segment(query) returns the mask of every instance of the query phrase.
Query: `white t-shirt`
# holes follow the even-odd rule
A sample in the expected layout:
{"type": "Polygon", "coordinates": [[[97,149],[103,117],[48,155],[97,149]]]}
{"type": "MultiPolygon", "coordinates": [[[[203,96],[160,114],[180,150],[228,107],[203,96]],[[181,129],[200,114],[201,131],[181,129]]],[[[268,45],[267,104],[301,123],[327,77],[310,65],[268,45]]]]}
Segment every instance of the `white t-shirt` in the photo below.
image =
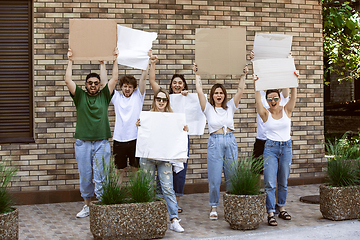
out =
{"type": "Polygon", "coordinates": [[[139,117],[143,104],[145,96],[145,91],[142,96],[140,91],[137,87],[130,97],[126,97],[121,93],[115,90],[114,89],[114,94],[111,101],[114,105],[116,119],[115,122],[115,126],[114,130],[113,139],[120,142],[126,142],[134,140],[137,138],[137,131],[136,122],[139,117]]]}
{"type": "MultiPolygon", "coordinates": [[[[266,140],[267,138],[265,132],[264,122],[262,120],[259,114],[257,112],[257,134],[256,138],[262,140],[266,140]]],[[[271,108],[270,107],[266,99],[266,92],[264,91],[260,91],[261,97],[261,99],[263,106],[267,109],[271,108]]],[[[281,98],[279,106],[285,106],[288,101],[289,101],[289,97],[285,98],[282,93],[281,91],[280,94],[280,98],[281,98]]]]}
{"type": "Polygon", "coordinates": [[[224,132],[226,132],[226,128],[228,128],[232,130],[236,130],[234,128],[234,122],[233,117],[235,112],[238,108],[239,107],[235,107],[234,101],[232,98],[231,100],[227,102],[227,110],[226,110],[221,107],[215,107],[215,108],[208,102],[206,102],[204,113],[207,119],[210,134],[222,128],[224,129],[224,132]]]}

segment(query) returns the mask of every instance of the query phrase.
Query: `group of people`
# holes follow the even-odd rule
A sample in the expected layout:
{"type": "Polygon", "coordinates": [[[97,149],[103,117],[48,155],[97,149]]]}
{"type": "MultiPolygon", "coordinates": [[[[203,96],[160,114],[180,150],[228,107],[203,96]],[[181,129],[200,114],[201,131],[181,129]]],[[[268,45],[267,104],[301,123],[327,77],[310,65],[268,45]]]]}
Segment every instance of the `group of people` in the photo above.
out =
{"type": "MultiPolygon", "coordinates": [[[[68,55],[69,60],[65,76],[65,81],[77,110],[77,121],[75,135],[75,156],[77,161],[80,178],[80,191],[85,203],[83,208],[76,217],[85,217],[89,215],[89,206],[91,197],[95,195],[101,200],[101,179],[104,175],[100,172],[102,168],[101,161],[97,162],[95,167],[95,159],[104,159],[106,164],[110,162],[111,148],[108,140],[111,136],[110,126],[108,116],[108,108],[110,101],[114,104],[116,118],[113,139],[113,152],[121,181],[127,166],[127,158],[133,170],[142,168],[154,173],[157,167],[158,184],[166,202],[171,223],[169,229],[179,232],[183,232],[178,215],[184,210],[179,207],[179,199],[183,194],[188,160],[180,172],[174,172],[171,162],[155,159],[135,158],[137,131],[141,124],[140,114],[145,96],[146,80],[148,73],[150,85],[154,93],[151,111],[158,112],[172,112],[169,94],[188,95],[188,86],[183,75],[175,74],[170,81],[169,92],[159,86],[156,81],[155,68],[158,57],[149,50],[150,62],[150,69],[143,70],[138,85],[136,79],[130,75],[126,75],[120,78],[120,86],[122,93],[115,90],[118,78],[117,48],[114,52],[114,60],[111,80],[107,80],[105,63],[100,60],[100,75],[92,73],[87,76],[85,82],[86,91],[76,85],[72,78],[72,52],[69,48],[68,55]],[[92,175],[96,184],[92,184],[92,175]]],[[[256,107],[258,115],[258,132],[253,155],[259,156],[263,155],[264,163],[264,178],[269,226],[276,226],[277,222],[274,216],[275,208],[279,207],[279,217],[289,221],[291,217],[285,210],[285,205],[287,193],[287,180],[289,176],[292,154],[290,133],[291,121],[291,114],[294,108],[296,100],[296,88],[291,88],[291,99],[287,103],[289,92],[286,88],[281,92],[277,89],[264,92],[255,91],[256,107]],[[275,194],[276,188],[278,192],[275,205],[275,194]]],[[[219,203],[221,176],[224,169],[227,191],[232,188],[227,180],[231,171],[230,166],[238,161],[238,148],[234,133],[234,114],[238,107],[245,88],[245,81],[248,70],[247,66],[244,67],[235,95],[232,99],[228,101],[226,88],[221,84],[216,84],[211,87],[209,102],[205,97],[197,65],[194,63],[193,70],[195,74],[196,89],[201,109],[206,117],[210,134],[207,149],[207,158],[209,193],[210,219],[214,220],[218,218],[217,207],[219,203]]],[[[184,126],[183,131],[188,131],[188,126],[184,126]]],[[[190,149],[190,142],[188,137],[188,149],[190,149]]],[[[254,81],[258,78],[254,75],[254,81]]]]}

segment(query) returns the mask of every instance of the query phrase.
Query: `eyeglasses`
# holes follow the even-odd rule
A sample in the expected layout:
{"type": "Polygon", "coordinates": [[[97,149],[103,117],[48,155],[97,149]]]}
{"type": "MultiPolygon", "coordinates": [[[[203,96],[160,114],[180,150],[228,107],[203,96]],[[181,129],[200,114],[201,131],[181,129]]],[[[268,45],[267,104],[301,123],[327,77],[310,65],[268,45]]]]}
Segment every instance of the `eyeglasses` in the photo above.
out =
{"type": "Polygon", "coordinates": [[[272,102],[273,99],[275,102],[279,101],[280,98],[279,97],[276,97],[272,98],[267,98],[267,102],[272,102]]]}
{"type": "Polygon", "coordinates": [[[90,85],[94,85],[93,84],[97,86],[98,85],[101,83],[98,81],[94,82],[90,81],[86,82],[90,85]]]}
{"type": "Polygon", "coordinates": [[[168,102],[168,98],[165,98],[157,97],[155,98],[157,102],[162,102],[160,101],[164,102],[168,102]]]}

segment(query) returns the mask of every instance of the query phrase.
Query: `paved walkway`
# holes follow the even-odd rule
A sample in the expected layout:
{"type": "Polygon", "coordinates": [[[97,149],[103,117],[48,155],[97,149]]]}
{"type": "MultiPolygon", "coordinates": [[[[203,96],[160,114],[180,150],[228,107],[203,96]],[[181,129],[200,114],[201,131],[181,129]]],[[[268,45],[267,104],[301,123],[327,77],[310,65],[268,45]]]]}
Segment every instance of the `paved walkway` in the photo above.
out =
{"type": "MultiPolygon", "coordinates": [[[[278,227],[272,227],[268,226],[265,220],[256,230],[240,231],[232,230],[224,219],[222,201],[222,197],[218,208],[219,218],[217,221],[212,221],[208,218],[209,210],[207,193],[186,195],[181,198],[179,205],[183,208],[184,212],[178,216],[182,219],[181,224],[185,228],[185,233],[177,233],[170,230],[167,231],[164,239],[190,239],[194,238],[211,239],[238,239],[243,238],[248,240],[259,239],[277,239],[275,240],[288,239],[294,240],[301,239],[338,239],[336,240],[360,239],[360,222],[356,220],[342,221],[337,222],[325,219],[323,219],[319,209],[319,204],[312,204],[304,203],[299,200],[300,196],[315,195],[319,194],[319,185],[288,186],[288,191],[287,210],[292,216],[292,221],[286,221],[278,218],[278,227]]],[[[82,208],[83,202],[73,202],[67,203],[28,205],[19,206],[20,212],[20,240],[31,239],[61,240],[64,239],[89,240],[93,239],[92,235],[89,228],[89,218],[76,219],[75,215],[82,208]]]]}

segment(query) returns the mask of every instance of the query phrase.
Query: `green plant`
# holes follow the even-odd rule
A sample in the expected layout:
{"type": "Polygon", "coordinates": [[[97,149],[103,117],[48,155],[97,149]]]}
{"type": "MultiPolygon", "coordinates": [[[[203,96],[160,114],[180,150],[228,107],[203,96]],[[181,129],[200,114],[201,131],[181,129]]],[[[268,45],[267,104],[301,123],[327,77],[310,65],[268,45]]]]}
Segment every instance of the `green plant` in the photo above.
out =
{"type": "Polygon", "coordinates": [[[329,140],[324,144],[325,150],[329,157],[328,164],[326,172],[327,178],[329,184],[334,187],[338,187],[351,186],[360,184],[360,165],[359,161],[360,157],[360,150],[358,144],[355,142],[350,141],[347,137],[347,132],[339,139],[335,138],[333,142],[329,140]]]}
{"type": "Polygon", "coordinates": [[[127,187],[130,199],[130,201],[139,203],[142,202],[150,202],[158,200],[156,196],[155,186],[153,183],[152,174],[145,170],[141,169],[131,175],[129,179],[129,186],[127,187]]]}
{"type": "Polygon", "coordinates": [[[102,205],[121,204],[126,202],[126,189],[121,187],[119,183],[119,176],[117,173],[116,167],[114,161],[114,156],[110,156],[110,161],[107,165],[103,156],[102,160],[103,172],[102,174],[106,176],[104,178],[105,180],[100,184],[102,184],[103,194],[102,192],[101,200],[98,204],[102,205]]]}
{"type": "Polygon", "coordinates": [[[331,141],[327,139],[324,145],[325,150],[326,154],[330,155],[331,156],[335,159],[337,160],[342,159],[349,159],[353,160],[356,159],[360,159],[360,148],[356,140],[349,140],[348,136],[351,132],[347,132],[339,139],[335,137],[333,141],[331,141]]]}
{"type": "Polygon", "coordinates": [[[330,74],[335,73],[338,77],[338,81],[349,80],[356,80],[360,75],[360,56],[359,52],[360,34],[360,19],[359,14],[355,9],[354,4],[356,0],[339,1],[327,0],[322,0],[323,14],[323,33],[324,55],[324,74],[325,84],[329,84],[330,74]]]}
{"type": "Polygon", "coordinates": [[[260,190],[261,187],[259,183],[259,178],[260,172],[263,166],[263,162],[255,158],[251,157],[241,156],[237,165],[236,163],[231,164],[230,170],[231,172],[228,180],[231,184],[231,188],[229,192],[236,195],[257,195],[261,193],[260,190]]]}
{"type": "Polygon", "coordinates": [[[16,174],[18,170],[17,168],[11,167],[6,164],[5,160],[1,160],[3,161],[0,161],[0,214],[6,213],[12,211],[11,206],[13,204],[12,200],[11,195],[8,188],[11,181],[16,174]]]}

